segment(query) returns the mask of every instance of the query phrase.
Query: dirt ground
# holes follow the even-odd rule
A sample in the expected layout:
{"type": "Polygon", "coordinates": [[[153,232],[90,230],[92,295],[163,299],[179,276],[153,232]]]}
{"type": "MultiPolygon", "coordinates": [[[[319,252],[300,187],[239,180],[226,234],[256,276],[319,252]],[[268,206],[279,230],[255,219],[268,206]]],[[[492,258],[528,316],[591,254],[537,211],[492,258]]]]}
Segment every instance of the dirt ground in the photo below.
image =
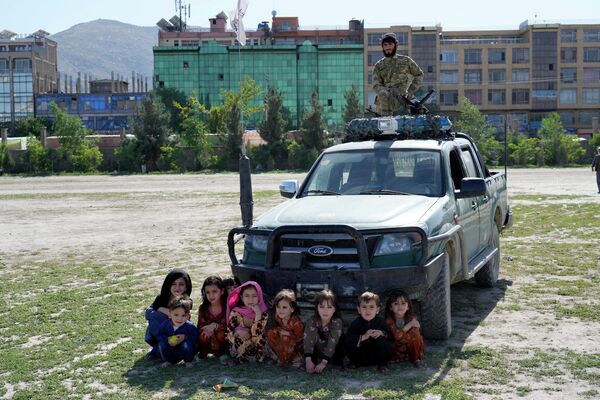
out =
{"type": "MultiPolygon", "coordinates": [[[[199,273],[227,273],[229,269],[226,241],[228,229],[240,225],[239,196],[239,177],[235,174],[200,174],[194,175],[105,176],[0,177],[0,264],[9,266],[13,263],[63,259],[111,264],[128,263],[147,266],[147,271],[162,271],[174,267],[184,267],[199,273]]],[[[509,346],[512,350],[538,348],[548,352],[556,346],[578,352],[600,353],[600,324],[594,323],[556,327],[551,318],[537,315],[534,328],[529,335],[513,336],[532,322],[532,315],[501,312],[489,310],[485,323],[474,329],[468,326],[470,306],[477,307],[478,299],[461,298],[459,287],[457,300],[461,305],[460,312],[453,314],[455,329],[454,341],[468,345],[498,348],[509,346]]],[[[588,168],[566,169],[508,169],[509,192],[511,196],[528,194],[594,196],[590,201],[600,201],[596,188],[594,173],[588,168]]],[[[302,179],[303,174],[261,174],[252,176],[256,217],[284,199],[274,195],[282,179],[302,179]]],[[[578,383],[561,382],[562,391],[553,396],[529,394],[523,397],[512,394],[503,398],[576,398],[581,388],[578,383]]],[[[535,378],[518,384],[536,386],[535,378]]],[[[156,272],[157,287],[164,275],[156,272]]]]}
{"type": "MultiPolygon", "coordinates": [[[[13,255],[47,257],[59,256],[68,253],[74,256],[99,256],[103,259],[135,249],[176,249],[202,239],[208,228],[211,233],[226,231],[241,222],[238,203],[239,179],[236,174],[203,175],[98,176],[9,177],[0,177],[0,231],[6,240],[0,241],[0,252],[6,257],[13,255]],[[216,204],[215,194],[229,194],[227,204],[216,204]]],[[[594,173],[590,169],[575,168],[571,169],[516,169],[508,171],[509,195],[522,194],[555,194],[592,195],[596,193],[594,173]]],[[[303,179],[303,174],[261,174],[253,176],[253,192],[277,191],[279,182],[284,179],[303,179]]],[[[221,258],[207,261],[204,257],[194,261],[207,262],[214,267],[227,269],[226,236],[221,236],[221,258]]],[[[255,195],[255,218],[279,201],[255,195]]]]}

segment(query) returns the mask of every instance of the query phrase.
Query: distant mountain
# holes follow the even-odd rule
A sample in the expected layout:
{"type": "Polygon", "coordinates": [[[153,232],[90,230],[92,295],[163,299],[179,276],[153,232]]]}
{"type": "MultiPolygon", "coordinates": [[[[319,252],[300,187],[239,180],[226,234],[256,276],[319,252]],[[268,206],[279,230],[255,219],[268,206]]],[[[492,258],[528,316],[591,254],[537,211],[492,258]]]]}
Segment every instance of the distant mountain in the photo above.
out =
{"type": "Polygon", "coordinates": [[[158,45],[158,27],[142,27],[111,20],[100,19],[79,24],[49,37],[58,42],[58,67],[62,81],[65,73],[72,76],[75,83],[78,73],[91,75],[96,79],[110,78],[111,71],[131,80],[132,70],[147,77],[149,88],[152,82],[153,60],[152,46],[158,45]]]}

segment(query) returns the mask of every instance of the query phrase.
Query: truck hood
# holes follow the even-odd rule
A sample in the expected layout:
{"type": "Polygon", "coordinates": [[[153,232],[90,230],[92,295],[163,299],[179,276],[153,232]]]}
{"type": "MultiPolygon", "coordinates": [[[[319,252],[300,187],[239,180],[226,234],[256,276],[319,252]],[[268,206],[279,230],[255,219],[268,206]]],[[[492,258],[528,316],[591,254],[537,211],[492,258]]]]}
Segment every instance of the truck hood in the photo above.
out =
{"type": "Polygon", "coordinates": [[[440,199],[431,197],[411,195],[347,195],[343,196],[309,196],[301,198],[294,198],[279,205],[260,217],[253,226],[273,229],[283,225],[306,225],[339,224],[349,225],[358,229],[407,226],[421,226],[425,224],[419,221],[427,211],[440,199]]]}

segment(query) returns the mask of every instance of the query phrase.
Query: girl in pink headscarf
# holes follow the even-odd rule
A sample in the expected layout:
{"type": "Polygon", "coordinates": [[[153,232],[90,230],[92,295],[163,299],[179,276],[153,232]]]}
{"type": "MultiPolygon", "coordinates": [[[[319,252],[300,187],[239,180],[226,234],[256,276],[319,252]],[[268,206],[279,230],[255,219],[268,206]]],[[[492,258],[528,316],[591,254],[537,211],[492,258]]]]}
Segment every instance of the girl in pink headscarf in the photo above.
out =
{"type": "Polygon", "coordinates": [[[264,358],[264,347],[265,343],[264,332],[265,327],[268,318],[267,307],[264,302],[263,297],[262,290],[258,283],[252,281],[248,281],[232,291],[227,300],[227,339],[230,345],[230,353],[236,362],[245,361],[257,361],[262,362],[264,358]]]}

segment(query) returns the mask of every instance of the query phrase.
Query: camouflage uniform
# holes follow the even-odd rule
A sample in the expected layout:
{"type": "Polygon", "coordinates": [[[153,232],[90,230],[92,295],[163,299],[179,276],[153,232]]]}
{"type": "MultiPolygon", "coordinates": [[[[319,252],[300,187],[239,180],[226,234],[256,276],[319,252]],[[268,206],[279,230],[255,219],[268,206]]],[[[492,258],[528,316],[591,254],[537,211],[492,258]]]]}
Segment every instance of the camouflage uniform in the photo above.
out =
{"type": "Polygon", "coordinates": [[[377,94],[377,98],[375,103],[377,112],[382,115],[391,115],[396,114],[404,108],[403,100],[397,100],[392,92],[396,91],[399,97],[407,91],[413,93],[421,86],[423,73],[419,66],[409,56],[396,55],[393,57],[384,57],[375,64],[373,75],[374,82],[373,87],[377,94]]]}

